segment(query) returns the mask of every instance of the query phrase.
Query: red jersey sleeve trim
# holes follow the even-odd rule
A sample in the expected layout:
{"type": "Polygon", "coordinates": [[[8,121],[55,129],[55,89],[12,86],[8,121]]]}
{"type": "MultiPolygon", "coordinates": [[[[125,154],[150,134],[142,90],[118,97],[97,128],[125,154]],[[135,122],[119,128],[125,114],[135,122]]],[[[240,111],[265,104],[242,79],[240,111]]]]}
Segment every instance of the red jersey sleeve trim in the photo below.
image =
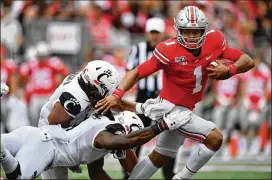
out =
{"type": "Polygon", "coordinates": [[[153,52],[154,56],[164,64],[168,64],[169,63],[169,59],[167,58],[157,50],[157,48],[155,48],[155,50],[153,52]]]}

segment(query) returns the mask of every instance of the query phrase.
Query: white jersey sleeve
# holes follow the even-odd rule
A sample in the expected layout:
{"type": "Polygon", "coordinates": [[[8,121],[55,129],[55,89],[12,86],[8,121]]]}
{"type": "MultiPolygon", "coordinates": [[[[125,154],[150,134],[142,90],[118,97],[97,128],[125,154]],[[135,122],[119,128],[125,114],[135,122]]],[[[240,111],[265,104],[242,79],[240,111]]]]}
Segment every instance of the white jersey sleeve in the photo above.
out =
{"type": "Polygon", "coordinates": [[[63,91],[61,94],[59,98],[59,101],[69,115],[74,118],[82,111],[86,109],[86,108],[90,103],[89,104],[89,99],[85,93],[81,88],[78,83],[78,79],[76,78],[75,78],[68,84],[64,85],[63,91]]]}
{"type": "Polygon", "coordinates": [[[66,112],[73,118],[79,114],[80,112],[84,111],[89,104],[89,99],[85,93],[80,87],[78,83],[78,81],[79,73],[69,74],[63,81],[62,84],[58,87],[50,98],[45,104],[42,108],[41,111],[39,123],[39,126],[46,125],[48,125],[48,116],[52,110],[55,103],[60,102],[63,106],[64,107],[66,112]]]}

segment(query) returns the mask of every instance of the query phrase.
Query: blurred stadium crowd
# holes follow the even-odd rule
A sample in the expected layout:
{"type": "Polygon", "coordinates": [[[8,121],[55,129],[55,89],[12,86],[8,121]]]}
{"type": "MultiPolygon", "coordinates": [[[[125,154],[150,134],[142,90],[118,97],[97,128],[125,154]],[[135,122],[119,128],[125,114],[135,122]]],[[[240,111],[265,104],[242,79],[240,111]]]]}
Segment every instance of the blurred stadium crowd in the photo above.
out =
{"type": "MultiPolygon", "coordinates": [[[[126,62],[132,45],[145,39],[145,22],[152,17],[158,17],[165,20],[165,38],[175,37],[176,33],[173,24],[173,18],[182,7],[189,5],[195,5],[204,11],[209,20],[209,28],[218,28],[223,32],[229,45],[240,49],[251,55],[256,62],[256,67],[248,73],[239,76],[235,76],[225,81],[210,82],[204,101],[197,106],[194,112],[202,117],[215,122],[219,128],[225,133],[226,140],[223,155],[238,156],[265,154],[271,157],[271,68],[271,29],[272,1],[197,1],[152,1],[100,0],[89,1],[61,0],[32,0],[22,1],[2,0],[1,5],[1,80],[9,85],[11,90],[9,95],[1,103],[1,132],[10,131],[24,125],[38,126],[38,122],[40,109],[64,77],[71,72],[80,70],[89,61],[96,59],[101,59],[111,62],[118,70],[122,77],[126,70],[126,62]]],[[[129,96],[134,97],[135,90],[129,96]]]]}

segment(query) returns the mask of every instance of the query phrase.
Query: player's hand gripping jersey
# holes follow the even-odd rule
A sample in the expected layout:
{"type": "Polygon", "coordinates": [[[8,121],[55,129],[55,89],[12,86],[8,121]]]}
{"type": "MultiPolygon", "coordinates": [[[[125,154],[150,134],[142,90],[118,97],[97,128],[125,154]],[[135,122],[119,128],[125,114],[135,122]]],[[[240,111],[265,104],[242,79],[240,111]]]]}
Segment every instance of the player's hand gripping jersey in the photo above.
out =
{"type": "Polygon", "coordinates": [[[241,51],[227,46],[224,36],[219,30],[211,30],[206,33],[206,40],[201,49],[201,53],[197,57],[180,45],[176,38],[171,38],[158,44],[153,53],[151,59],[138,67],[140,77],[144,77],[149,75],[160,69],[163,69],[163,87],[160,94],[160,97],[169,101],[174,104],[187,107],[192,110],[197,102],[198,102],[202,99],[207,82],[208,76],[206,69],[210,63],[222,58],[235,61],[244,53],[241,51]],[[147,67],[150,70],[146,70],[147,67]]]}

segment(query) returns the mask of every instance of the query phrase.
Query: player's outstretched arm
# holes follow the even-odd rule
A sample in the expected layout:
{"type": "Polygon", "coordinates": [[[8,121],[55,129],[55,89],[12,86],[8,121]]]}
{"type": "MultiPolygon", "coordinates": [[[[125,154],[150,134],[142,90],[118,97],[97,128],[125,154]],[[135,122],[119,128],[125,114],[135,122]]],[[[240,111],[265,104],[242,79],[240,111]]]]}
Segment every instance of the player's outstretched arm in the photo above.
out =
{"type": "Polygon", "coordinates": [[[111,110],[113,110],[117,112],[127,111],[136,112],[136,104],[138,103],[124,100],[120,100],[122,101],[119,101],[117,105],[111,108],[111,110]]]}
{"type": "Polygon", "coordinates": [[[140,78],[139,77],[138,70],[136,69],[134,69],[126,73],[126,75],[125,75],[117,89],[113,92],[113,94],[99,101],[98,102],[96,106],[97,110],[102,112],[102,114],[104,114],[109,110],[112,108],[116,107],[121,99],[125,92],[132,88],[140,78]]]}
{"type": "Polygon", "coordinates": [[[117,135],[107,131],[101,131],[97,136],[95,139],[94,146],[101,149],[103,148],[109,150],[125,150],[138,146],[143,145],[162,132],[168,129],[168,126],[162,120],[162,122],[143,129],[132,132],[126,135],[117,135]]]}
{"type": "Polygon", "coordinates": [[[122,98],[125,92],[132,88],[136,83],[136,82],[142,78],[146,77],[158,71],[159,70],[164,68],[164,65],[157,60],[153,55],[150,59],[140,65],[136,68],[130,71],[128,71],[121,81],[120,84],[116,90],[109,96],[99,101],[98,102],[96,106],[97,110],[102,112],[103,114],[112,108],[117,105],[117,104],[122,98]]]}

